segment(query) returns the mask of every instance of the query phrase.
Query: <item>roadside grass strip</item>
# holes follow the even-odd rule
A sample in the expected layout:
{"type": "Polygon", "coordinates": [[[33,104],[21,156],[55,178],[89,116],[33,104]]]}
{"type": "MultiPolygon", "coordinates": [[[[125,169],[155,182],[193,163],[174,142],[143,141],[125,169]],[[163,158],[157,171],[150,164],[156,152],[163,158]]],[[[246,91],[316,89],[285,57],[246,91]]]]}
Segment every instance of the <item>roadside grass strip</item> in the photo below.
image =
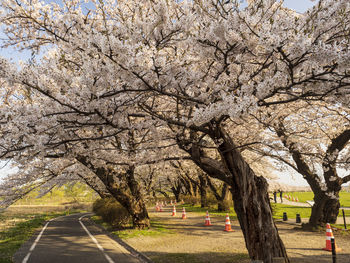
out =
{"type": "Polygon", "coordinates": [[[144,236],[154,236],[152,237],[168,234],[175,234],[175,232],[166,228],[163,222],[159,220],[153,218],[149,219],[151,220],[151,227],[148,229],[131,229],[133,228],[120,229],[116,230],[113,226],[107,223],[103,222],[102,218],[99,216],[92,216],[91,218],[96,224],[100,225],[105,229],[110,232],[114,235],[122,239],[126,239],[135,237],[144,236]]]}

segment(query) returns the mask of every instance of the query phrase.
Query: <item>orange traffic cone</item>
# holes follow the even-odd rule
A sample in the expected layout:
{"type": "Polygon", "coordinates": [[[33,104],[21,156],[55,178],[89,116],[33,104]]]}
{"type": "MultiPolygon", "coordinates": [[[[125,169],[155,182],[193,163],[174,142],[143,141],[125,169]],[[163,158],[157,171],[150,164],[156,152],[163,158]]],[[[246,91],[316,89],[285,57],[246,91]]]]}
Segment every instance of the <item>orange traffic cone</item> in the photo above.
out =
{"type": "Polygon", "coordinates": [[[231,229],[231,225],[230,221],[229,216],[230,215],[226,214],[225,227],[224,231],[230,232],[234,231],[231,229]]]}
{"type": "MultiPolygon", "coordinates": [[[[332,252],[330,251],[332,251],[331,240],[332,236],[334,238],[331,227],[329,223],[327,223],[326,226],[326,247],[322,249],[324,250],[332,252]]],[[[341,248],[338,248],[335,243],[335,248],[336,252],[341,251],[341,248]]]]}
{"type": "Polygon", "coordinates": [[[292,199],[293,203],[295,201],[293,196],[292,199]]]}
{"type": "Polygon", "coordinates": [[[288,195],[285,195],[285,198],[288,199],[288,195]]]}
{"type": "Polygon", "coordinates": [[[173,205],[173,201],[171,199],[170,204],[171,205],[173,205]]]}
{"type": "Polygon", "coordinates": [[[183,208],[182,215],[182,219],[186,219],[187,217],[186,216],[186,212],[184,206],[183,208]]]}
{"type": "Polygon", "coordinates": [[[212,225],[210,219],[208,211],[206,212],[205,225],[206,226],[211,226],[212,225]]]}
{"type": "Polygon", "coordinates": [[[290,194],[288,197],[289,201],[291,198],[290,194]]]}
{"type": "Polygon", "coordinates": [[[163,212],[162,205],[159,205],[159,212],[163,212]]]}
{"type": "Polygon", "coordinates": [[[297,203],[299,201],[297,197],[296,196],[295,200],[297,203]]]}
{"type": "Polygon", "coordinates": [[[172,216],[176,216],[176,209],[175,204],[173,207],[172,216]]]}

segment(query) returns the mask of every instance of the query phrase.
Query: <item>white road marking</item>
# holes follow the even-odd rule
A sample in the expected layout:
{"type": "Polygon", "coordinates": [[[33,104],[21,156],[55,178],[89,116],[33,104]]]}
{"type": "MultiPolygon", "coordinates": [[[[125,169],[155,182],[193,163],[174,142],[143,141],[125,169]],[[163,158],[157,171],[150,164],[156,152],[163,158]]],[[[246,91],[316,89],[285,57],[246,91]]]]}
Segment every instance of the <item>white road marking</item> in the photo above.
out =
{"type": "Polygon", "coordinates": [[[36,246],[40,239],[43,233],[47,227],[50,222],[56,219],[63,217],[66,217],[64,216],[59,216],[61,217],[54,218],[49,220],[44,226],[39,234],[30,248],[29,252],[28,253],[24,259],[23,259],[22,263],[27,263],[28,260],[32,252],[36,246]]]}
{"type": "Polygon", "coordinates": [[[24,259],[23,259],[22,263],[27,263],[28,260],[32,252],[36,246],[41,237],[43,233],[47,227],[48,225],[53,219],[52,219],[48,221],[44,226],[39,234],[30,248],[29,252],[28,253],[24,259]]]}
{"type": "Polygon", "coordinates": [[[103,248],[96,239],[89,231],[86,227],[82,222],[81,219],[86,216],[88,215],[84,215],[79,218],[79,222],[83,228],[86,232],[96,245],[99,249],[102,252],[109,263],[115,263],[105,252],[103,248]]]}

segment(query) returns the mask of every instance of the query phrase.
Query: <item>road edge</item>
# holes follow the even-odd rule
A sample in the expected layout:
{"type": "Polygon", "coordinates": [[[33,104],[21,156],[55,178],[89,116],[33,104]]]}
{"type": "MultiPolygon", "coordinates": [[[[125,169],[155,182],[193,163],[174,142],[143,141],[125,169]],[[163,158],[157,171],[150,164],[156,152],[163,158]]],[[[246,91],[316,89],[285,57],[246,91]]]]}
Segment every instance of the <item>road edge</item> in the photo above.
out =
{"type": "Polygon", "coordinates": [[[30,248],[35,241],[37,237],[40,233],[46,224],[47,223],[61,217],[68,216],[70,216],[79,214],[83,214],[92,213],[90,212],[82,212],[84,213],[79,212],[78,213],[74,213],[67,215],[63,215],[55,217],[51,219],[47,220],[43,222],[42,226],[35,230],[30,238],[23,243],[21,245],[12,256],[11,259],[13,263],[22,263],[22,262],[24,258],[27,254],[30,249],[30,248]]]}
{"type": "Polygon", "coordinates": [[[107,230],[102,226],[98,224],[93,220],[90,217],[94,215],[95,214],[91,214],[84,217],[87,219],[95,226],[98,228],[106,235],[110,238],[112,239],[123,247],[136,257],[146,263],[154,263],[150,258],[141,252],[136,250],[120,238],[118,236],[114,235],[107,230]]]}

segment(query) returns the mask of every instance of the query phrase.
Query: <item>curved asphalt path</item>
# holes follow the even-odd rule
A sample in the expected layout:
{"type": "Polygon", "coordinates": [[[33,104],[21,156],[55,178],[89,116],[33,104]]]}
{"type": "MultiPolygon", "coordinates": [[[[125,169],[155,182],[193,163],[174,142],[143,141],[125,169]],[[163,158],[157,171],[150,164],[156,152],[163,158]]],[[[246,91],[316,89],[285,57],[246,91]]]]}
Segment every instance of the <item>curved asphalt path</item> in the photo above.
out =
{"type": "Polygon", "coordinates": [[[62,263],[66,262],[73,263],[121,263],[138,263],[143,262],[115,241],[102,232],[102,230],[95,226],[86,216],[90,214],[72,214],[74,215],[60,217],[50,220],[41,230],[39,234],[32,238],[19,249],[14,256],[14,263],[62,263]]]}

